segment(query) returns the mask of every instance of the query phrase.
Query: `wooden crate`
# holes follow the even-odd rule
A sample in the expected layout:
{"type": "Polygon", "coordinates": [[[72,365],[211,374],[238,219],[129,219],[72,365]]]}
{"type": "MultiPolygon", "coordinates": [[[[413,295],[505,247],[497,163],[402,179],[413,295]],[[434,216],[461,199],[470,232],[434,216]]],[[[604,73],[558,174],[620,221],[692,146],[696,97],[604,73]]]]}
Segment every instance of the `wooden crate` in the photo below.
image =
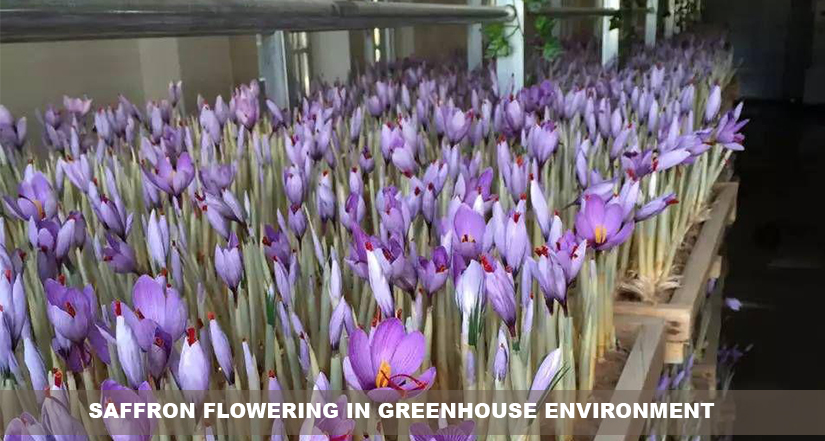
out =
{"type": "MultiPolygon", "coordinates": [[[[621,395],[614,394],[613,404],[636,402],[640,403],[651,402],[663,370],[664,362],[665,338],[666,323],[662,318],[639,316],[619,315],[615,317],[616,330],[625,329],[636,333],[636,338],[615,389],[621,391],[621,395]]],[[[603,420],[594,439],[600,441],[615,440],[619,439],[628,440],[638,440],[642,433],[646,421],[630,418],[626,419],[609,419],[603,420]]]]}
{"type": "Polygon", "coordinates": [[[681,284],[668,303],[654,304],[626,301],[617,301],[614,306],[614,314],[623,315],[659,317],[665,319],[666,329],[665,363],[682,363],[686,356],[686,348],[693,334],[697,315],[706,297],[707,282],[710,277],[718,277],[721,267],[721,260],[717,254],[722,242],[726,226],[735,221],[738,182],[716,184],[717,193],[711,209],[710,217],[702,226],[699,236],[688,258],[683,271],[681,284]]]}

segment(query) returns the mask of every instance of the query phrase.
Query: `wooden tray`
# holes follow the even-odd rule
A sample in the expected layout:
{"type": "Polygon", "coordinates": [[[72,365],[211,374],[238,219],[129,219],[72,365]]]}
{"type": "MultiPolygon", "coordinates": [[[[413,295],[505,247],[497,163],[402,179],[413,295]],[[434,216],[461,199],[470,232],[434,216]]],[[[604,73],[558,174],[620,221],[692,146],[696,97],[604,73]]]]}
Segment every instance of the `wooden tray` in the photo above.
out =
{"type": "Polygon", "coordinates": [[[675,292],[668,303],[654,304],[626,301],[617,301],[613,307],[616,315],[659,317],[665,319],[666,329],[665,363],[682,363],[686,356],[686,347],[691,340],[697,315],[706,297],[707,279],[718,277],[721,271],[721,259],[717,254],[723,240],[725,228],[735,220],[738,182],[715,184],[717,192],[709,219],[703,224],[698,238],[684,268],[681,285],[675,292]]]}
{"type": "MultiPolygon", "coordinates": [[[[622,329],[628,329],[636,334],[636,338],[621,375],[615,388],[620,393],[614,393],[613,404],[633,402],[643,403],[652,401],[659,380],[662,373],[664,364],[665,334],[666,325],[663,319],[655,317],[620,315],[615,317],[615,324],[618,333],[622,329]]],[[[595,439],[601,441],[622,439],[629,440],[638,440],[644,427],[645,420],[630,419],[606,419],[600,424],[595,439]]]]}

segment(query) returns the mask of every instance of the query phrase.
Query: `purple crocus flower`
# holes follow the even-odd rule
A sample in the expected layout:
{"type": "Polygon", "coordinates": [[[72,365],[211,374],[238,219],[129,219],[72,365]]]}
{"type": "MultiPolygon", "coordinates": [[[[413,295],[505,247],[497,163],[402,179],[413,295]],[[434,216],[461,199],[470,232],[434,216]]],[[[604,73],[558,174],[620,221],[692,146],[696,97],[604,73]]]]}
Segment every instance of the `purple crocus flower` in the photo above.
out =
{"type": "Polygon", "coordinates": [[[467,135],[473,120],[473,113],[471,109],[466,115],[460,109],[453,107],[445,107],[444,112],[444,130],[447,137],[451,143],[456,144],[460,143],[467,135]]]}
{"type": "Polygon", "coordinates": [[[177,368],[177,381],[180,389],[183,393],[185,398],[191,402],[198,403],[202,402],[205,395],[205,391],[209,388],[210,369],[211,365],[201,345],[196,336],[195,328],[191,327],[187,329],[187,335],[182,347],[177,368]]]}
{"type": "Polygon", "coordinates": [[[526,193],[529,180],[533,174],[536,165],[533,161],[525,159],[522,155],[518,155],[514,163],[506,164],[501,170],[502,176],[514,202],[519,201],[526,193]]]}
{"type": "Polygon", "coordinates": [[[118,192],[114,182],[114,176],[107,172],[107,181],[110,197],[99,192],[97,185],[90,183],[88,195],[89,201],[99,220],[107,230],[125,240],[131,229],[133,214],[127,212],[125,205],[118,192]]]}
{"type": "Polygon", "coordinates": [[[170,244],[168,226],[165,215],[158,216],[155,210],[152,210],[147,224],[146,231],[147,248],[151,257],[160,268],[165,268],[167,264],[167,256],[170,244]]]}
{"type": "Polygon", "coordinates": [[[373,95],[368,98],[366,103],[369,113],[374,117],[380,116],[384,109],[379,96],[373,95]]]}
{"type": "Polygon", "coordinates": [[[115,323],[115,334],[117,354],[122,369],[131,387],[136,388],[146,379],[146,369],[145,356],[139,345],[136,337],[123,315],[123,309],[120,301],[114,301],[115,323]]]}
{"type": "Polygon", "coordinates": [[[91,109],[92,99],[88,99],[87,97],[81,98],[72,98],[64,95],[63,100],[63,105],[65,109],[69,112],[73,114],[80,119],[88,113],[91,109]]]}
{"type": "Polygon", "coordinates": [[[721,107],[722,97],[721,87],[716,83],[712,88],[708,97],[705,108],[704,117],[705,122],[711,122],[718,113],[721,107]]]}
{"type": "Polygon", "coordinates": [[[8,213],[17,218],[23,220],[27,220],[31,218],[38,220],[48,219],[54,217],[57,211],[57,199],[53,189],[47,178],[41,173],[36,171],[31,164],[26,167],[23,180],[18,186],[16,199],[9,196],[4,196],[4,204],[8,213]]]}
{"type": "Polygon", "coordinates": [[[10,349],[13,350],[16,348],[24,329],[30,327],[29,322],[27,300],[22,277],[22,274],[17,274],[12,280],[12,270],[6,270],[4,274],[0,274],[0,310],[5,316],[5,321],[8,326],[10,341],[10,349]]]}
{"type": "Polygon", "coordinates": [[[46,437],[51,436],[43,425],[27,412],[23,412],[20,416],[13,419],[7,425],[5,430],[4,439],[12,440],[31,441],[42,439],[49,439],[46,437]]]}
{"type": "Polygon", "coordinates": [[[86,154],[81,154],[77,159],[73,158],[72,156],[68,156],[66,160],[60,159],[58,161],[69,180],[72,184],[84,193],[88,192],[89,183],[92,182],[94,177],[93,172],[89,164],[86,154]]]}
{"type": "Polygon", "coordinates": [[[523,204],[519,204],[517,208],[510,213],[505,224],[504,233],[506,238],[504,249],[499,249],[499,252],[503,254],[505,262],[512,271],[517,272],[530,252],[530,245],[529,238],[526,227],[523,204]]]}
{"type": "Polygon", "coordinates": [[[507,337],[507,332],[503,323],[499,328],[497,343],[498,343],[494,360],[493,369],[493,376],[496,381],[503,382],[506,378],[509,371],[510,351],[509,345],[507,337]]]}
{"type": "Polygon", "coordinates": [[[169,361],[172,348],[172,340],[168,333],[164,332],[160,327],[156,327],[153,341],[149,347],[147,353],[147,365],[149,374],[154,378],[156,382],[162,378],[169,361]]]}
{"type": "Polygon", "coordinates": [[[624,221],[622,205],[615,203],[606,204],[602,198],[596,195],[587,195],[583,201],[583,206],[576,217],[576,233],[580,238],[587,239],[589,245],[597,250],[607,250],[621,244],[629,238],[635,224],[633,220],[624,221]]]}
{"type": "Polygon", "coordinates": [[[26,141],[27,125],[27,118],[23,117],[15,121],[14,117],[6,107],[0,104],[0,146],[7,148],[13,147],[18,150],[22,149],[26,141]]]}
{"type": "Polygon", "coordinates": [[[407,333],[401,321],[393,317],[382,321],[370,338],[362,329],[356,329],[350,337],[348,355],[344,360],[343,367],[345,377],[349,386],[354,389],[365,391],[371,399],[380,402],[390,402],[405,398],[412,398],[431,387],[436,373],[435,367],[431,367],[418,376],[413,375],[420,367],[425,355],[425,339],[423,334],[417,331],[407,333]]]}
{"type": "MultiPolygon", "coordinates": [[[[483,308],[486,298],[483,285],[484,281],[484,270],[477,260],[471,260],[465,268],[461,262],[453,261],[453,272],[458,275],[455,285],[455,294],[456,302],[463,316],[468,319],[475,313],[477,308],[483,308]],[[464,271],[459,272],[460,269],[464,271]]],[[[460,257],[459,255],[454,254],[454,257],[460,257]]]]}
{"type": "Polygon", "coordinates": [[[465,258],[476,258],[481,253],[486,226],[483,216],[476,212],[466,204],[462,203],[456,212],[453,222],[453,235],[454,250],[465,258]]]}
{"type": "Polygon", "coordinates": [[[389,233],[397,235],[402,238],[406,236],[412,220],[410,211],[406,201],[396,187],[392,186],[388,186],[383,188],[376,198],[375,203],[381,217],[382,222],[389,233]]]}
{"type": "Polygon", "coordinates": [[[350,120],[350,140],[352,143],[356,143],[361,135],[361,131],[363,123],[363,106],[358,106],[354,111],[350,120]]]}
{"type": "Polygon", "coordinates": [[[652,200],[638,209],[636,212],[634,217],[636,222],[640,222],[655,216],[665,210],[668,206],[677,204],[679,202],[674,193],[669,193],[652,200]]]}
{"type": "Polygon", "coordinates": [[[410,438],[414,441],[475,441],[476,437],[475,432],[475,423],[472,421],[465,421],[461,423],[441,428],[434,432],[426,423],[415,423],[410,426],[410,438]]]}
{"type": "Polygon", "coordinates": [[[545,357],[535,374],[530,389],[530,393],[527,402],[538,404],[545,392],[555,380],[562,366],[562,351],[558,347],[545,357]]]}
{"type": "Polygon", "coordinates": [[[226,248],[223,248],[216,244],[214,257],[216,271],[227,286],[235,293],[243,275],[243,264],[242,255],[239,242],[236,234],[232,231],[226,248]]]}
{"type": "Polygon", "coordinates": [[[356,425],[355,420],[346,418],[347,406],[347,399],[345,395],[343,395],[334,403],[334,412],[338,415],[334,418],[323,417],[316,419],[307,419],[303,424],[300,431],[299,439],[303,441],[351,441],[353,438],[353,434],[356,425]]]}
{"type": "Polygon", "coordinates": [[[232,350],[228,339],[226,335],[215,318],[214,313],[210,312],[207,315],[209,323],[209,332],[210,340],[213,352],[227,382],[231,385],[235,383],[234,362],[233,364],[232,350]]]}
{"type": "Polygon", "coordinates": [[[739,299],[731,297],[728,297],[724,299],[725,305],[731,310],[737,312],[742,308],[743,304],[739,299]]]}
{"type": "Polygon", "coordinates": [[[740,151],[744,150],[742,143],[745,138],[740,132],[743,127],[749,122],[749,120],[739,121],[742,109],[743,103],[740,103],[734,110],[725,114],[721,119],[715,130],[707,130],[699,132],[699,136],[703,143],[712,145],[716,143],[721,144],[724,148],[734,151],[740,151]]]}
{"type": "Polygon", "coordinates": [[[316,200],[317,210],[322,222],[326,222],[330,220],[334,220],[336,214],[335,205],[336,198],[332,186],[332,177],[328,170],[326,170],[321,174],[316,191],[316,200]]]}
{"type": "Polygon", "coordinates": [[[291,204],[299,204],[303,201],[305,185],[303,172],[298,167],[293,165],[284,170],[283,177],[285,193],[291,204]]]}
{"type": "Polygon", "coordinates": [[[446,282],[449,275],[449,257],[445,248],[441,246],[437,246],[432,253],[432,259],[427,259],[419,256],[417,268],[418,278],[421,283],[424,290],[430,296],[443,287],[446,282]]]}
{"type": "Polygon", "coordinates": [[[387,275],[391,284],[398,287],[411,294],[413,293],[417,284],[417,276],[414,265],[415,255],[407,259],[404,248],[399,240],[391,236],[385,245],[381,247],[381,253],[375,253],[383,272],[387,275]]]}
{"type": "MultiPolygon", "coordinates": [[[[139,416],[128,418],[104,418],[104,424],[109,434],[114,441],[147,441],[151,439],[157,423],[155,419],[143,414],[139,416]]],[[[143,382],[137,387],[137,391],[121,385],[112,379],[107,379],[102,382],[100,387],[102,404],[105,410],[108,406],[114,405],[119,409],[125,405],[133,406],[138,403],[146,404],[155,402],[149,382],[143,382]]]]}
{"type": "Polygon", "coordinates": [[[82,422],[73,417],[66,403],[54,397],[46,397],[41,408],[41,420],[47,434],[52,435],[54,439],[83,440],[87,440],[88,436],[82,422]]]}
{"type": "Polygon", "coordinates": [[[540,125],[533,126],[530,130],[527,139],[527,146],[530,156],[537,161],[539,169],[543,168],[544,164],[555,151],[558,145],[559,139],[559,135],[552,121],[546,121],[540,125]]]}
{"type": "MultiPolygon", "coordinates": [[[[258,97],[253,86],[242,85],[238,93],[233,96],[235,104],[235,116],[238,122],[248,130],[252,130],[257,122],[259,114],[259,110],[258,97]]],[[[256,85],[258,83],[253,80],[256,85]]]]}
{"type": "Polygon", "coordinates": [[[265,225],[264,230],[264,237],[262,238],[262,242],[265,254],[269,259],[282,262],[286,265],[288,265],[292,256],[290,245],[286,234],[282,231],[276,231],[275,228],[270,225],[265,225]]]}
{"type": "Polygon", "coordinates": [[[381,313],[384,318],[394,317],[395,312],[394,305],[394,299],[387,279],[388,275],[385,273],[378,255],[382,251],[371,240],[367,240],[364,245],[366,255],[367,271],[369,284],[381,313]]]}
{"type": "Polygon", "coordinates": [[[352,311],[344,298],[339,300],[338,304],[333,311],[330,321],[329,330],[330,346],[333,351],[337,351],[338,349],[343,330],[346,329],[348,335],[354,332],[355,326],[352,315],[352,311]]]}
{"type": "Polygon", "coordinates": [[[47,300],[47,315],[57,334],[74,343],[83,343],[94,326],[95,312],[98,307],[97,301],[92,286],[88,285],[82,289],[67,287],[52,279],[47,279],[44,284],[47,300]]]}
{"type": "Polygon", "coordinates": [[[292,204],[288,211],[288,224],[290,229],[299,241],[303,236],[307,227],[307,219],[302,204],[292,204]]]}
{"type": "Polygon", "coordinates": [[[516,316],[515,289],[512,274],[506,271],[503,266],[487,255],[482,255],[481,260],[481,265],[484,271],[484,285],[486,292],[487,298],[493,309],[507,326],[512,336],[515,336],[516,330],[516,316]]]}
{"type": "Polygon", "coordinates": [[[102,249],[102,259],[114,272],[122,274],[136,272],[136,262],[135,251],[129,244],[113,234],[106,232],[105,237],[108,245],[102,249]]]}
{"type": "Polygon", "coordinates": [[[180,196],[194,179],[195,173],[194,165],[188,153],[186,152],[180,154],[173,163],[171,157],[165,155],[160,157],[154,167],[143,166],[142,171],[149,181],[159,189],[174,197],[180,196]]]}
{"type": "Polygon", "coordinates": [[[163,285],[148,275],[142,275],[134,284],[132,296],[135,313],[153,321],[165,332],[169,335],[173,342],[178,340],[183,334],[186,322],[187,314],[186,303],[181,298],[176,289],[163,285]]]}

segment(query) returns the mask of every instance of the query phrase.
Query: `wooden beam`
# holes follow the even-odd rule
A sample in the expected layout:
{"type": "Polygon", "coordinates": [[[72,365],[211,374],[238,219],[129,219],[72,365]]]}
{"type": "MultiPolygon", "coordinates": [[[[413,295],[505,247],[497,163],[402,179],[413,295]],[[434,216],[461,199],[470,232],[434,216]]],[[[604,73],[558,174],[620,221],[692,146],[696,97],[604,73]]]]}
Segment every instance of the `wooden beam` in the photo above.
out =
{"type": "MultiPolygon", "coordinates": [[[[652,401],[655,390],[663,370],[664,362],[665,324],[660,318],[616,315],[615,320],[616,328],[635,329],[637,334],[634,344],[616,386],[612,401],[614,405],[621,403],[643,403],[652,401]]],[[[604,441],[621,439],[626,440],[638,440],[642,433],[645,421],[631,418],[623,419],[604,419],[600,425],[595,440],[604,441]]]]}

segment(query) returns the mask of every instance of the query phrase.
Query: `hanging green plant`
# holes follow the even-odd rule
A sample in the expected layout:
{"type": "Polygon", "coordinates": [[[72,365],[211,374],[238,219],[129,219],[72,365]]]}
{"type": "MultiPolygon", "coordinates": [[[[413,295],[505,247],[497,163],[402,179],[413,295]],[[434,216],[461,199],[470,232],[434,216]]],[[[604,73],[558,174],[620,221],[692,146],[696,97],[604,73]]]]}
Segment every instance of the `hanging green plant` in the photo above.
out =
{"type": "Polygon", "coordinates": [[[500,23],[494,23],[483,26],[482,31],[483,36],[486,43],[484,55],[485,58],[489,59],[508,56],[512,52],[508,42],[508,38],[511,34],[507,34],[507,25],[500,23]]]}

